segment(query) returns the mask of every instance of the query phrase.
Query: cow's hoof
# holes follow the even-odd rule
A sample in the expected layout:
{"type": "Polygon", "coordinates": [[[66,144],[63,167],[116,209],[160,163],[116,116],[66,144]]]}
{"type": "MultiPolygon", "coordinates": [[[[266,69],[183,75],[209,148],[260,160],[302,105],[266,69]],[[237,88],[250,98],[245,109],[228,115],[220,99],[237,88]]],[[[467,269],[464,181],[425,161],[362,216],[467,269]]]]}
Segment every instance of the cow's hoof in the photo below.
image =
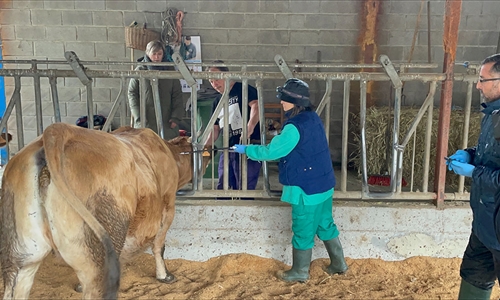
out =
{"type": "Polygon", "coordinates": [[[83,293],[81,292],[83,291],[81,283],[79,283],[75,286],[74,290],[79,293],[83,293]]]}
{"type": "Polygon", "coordinates": [[[177,281],[176,277],[172,274],[168,274],[165,278],[159,279],[157,277],[157,280],[163,283],[173,283],[177,281]]]}

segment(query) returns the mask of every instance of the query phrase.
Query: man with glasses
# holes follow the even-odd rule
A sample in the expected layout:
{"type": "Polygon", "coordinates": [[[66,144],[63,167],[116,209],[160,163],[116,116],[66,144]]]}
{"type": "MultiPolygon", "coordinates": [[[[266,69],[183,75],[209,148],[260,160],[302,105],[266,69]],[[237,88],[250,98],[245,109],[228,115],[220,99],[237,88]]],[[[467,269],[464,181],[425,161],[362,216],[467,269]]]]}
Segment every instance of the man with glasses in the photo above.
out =
{"type": "Polygon", "coordinates": [[[458,299],[489,299],[496,279],[500,277],[500,243],[496,236],[495,223],[495,199],[500,187],[500,142],[495,139],[493,118],[500,108],[500,53],[485,58],[481,64],[479,78],[476,88],[480,91],[484,116],[482,120],[480,136],[476,146],[458,151],[447,160],[448,168],[459,175],[471,177],[472,181],[470,196],[470,204],[473,213],[472,228],[468,244],[465,251],[460,269],[461,283],[458,299]]]}

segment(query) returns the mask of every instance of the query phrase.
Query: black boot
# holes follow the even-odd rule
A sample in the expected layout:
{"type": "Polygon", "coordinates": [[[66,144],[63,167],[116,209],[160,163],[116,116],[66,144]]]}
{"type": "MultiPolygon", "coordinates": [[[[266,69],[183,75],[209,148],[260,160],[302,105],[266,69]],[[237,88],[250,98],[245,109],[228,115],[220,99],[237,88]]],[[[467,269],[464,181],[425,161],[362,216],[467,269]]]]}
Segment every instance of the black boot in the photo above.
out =
{"type": "Polygon", "coordinates": [[[343,274],[347,272],[348,268],[347,264],[346,264],[343,252],[342,246],[338,237],[327,241],[324,241],[325,247],[331,260],[331,264],[327,267],[325,271],[331,275],[336,274],[343,274]]]}
{"type": "Polygon", "coordinates": [[[464,280],[462,279],[459,292],[458,299],[461,300],[477,299],[480,300],[489,300],[492,292],[492,289],[486,290],[478,288],[470,284],[464,280]]]}
{"type": "Polygon", "coordinates": [[[304,250],[300,250],[293,248],[293,261],[292,268],[287,271],[278,271],[278,278],[285,281],[290,282],[306,282],[309,278],[309,270],[311,261],[312,253],[312,249],[304,250]]]}

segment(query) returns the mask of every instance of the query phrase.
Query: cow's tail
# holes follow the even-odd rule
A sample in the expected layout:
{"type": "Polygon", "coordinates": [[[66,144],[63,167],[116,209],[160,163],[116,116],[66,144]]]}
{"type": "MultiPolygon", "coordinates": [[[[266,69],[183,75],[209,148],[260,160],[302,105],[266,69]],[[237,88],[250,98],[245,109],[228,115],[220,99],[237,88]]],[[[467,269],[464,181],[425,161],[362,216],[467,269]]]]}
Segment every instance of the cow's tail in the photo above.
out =
{"type": "Polygon", "coordinates": [[[67,137],[72,135],[68,134],[71,129],[66,125],[62,123],[55,123],[47,128],[43,134],[43,141],[45,150],[45,154],[52,181],[65,197],[67,201],[70,205],[81,217],[93,231],[102,243],[104,247],[105,255],[105,268],[104,299],[116,299],[119,287],[120,273],[120,268],[118,256],[115,250],[111,239],[108,233],[94,216],[90,212],[75,194],[68,185],[64,175],[64,146],[67,141],[67,137]]]}

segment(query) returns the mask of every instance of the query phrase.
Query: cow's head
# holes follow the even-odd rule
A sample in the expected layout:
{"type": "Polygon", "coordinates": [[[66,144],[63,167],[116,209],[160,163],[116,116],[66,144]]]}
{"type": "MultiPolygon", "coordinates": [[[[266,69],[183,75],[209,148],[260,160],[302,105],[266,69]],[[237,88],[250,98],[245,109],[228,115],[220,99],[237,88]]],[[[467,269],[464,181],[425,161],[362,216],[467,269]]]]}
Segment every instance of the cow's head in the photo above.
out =
{"type": "Polygon", "coordinates": [[[196,152],[200,154],[201,159],[198,170],[199,178],[202,178],[210,161],[215,154],[212,148],[212,146],[208,145],[201,149],[193,149],[190,137],[180,136],[170,140],[166,143],[177,148],[174,152],[179,155],[179,161],[183,168],[189,168],[189,170],[184,170],[184,174],[190,174],[188,181],[192,179],[192,175],[193,167],[192,168],[193,154],[196,152]]]}

